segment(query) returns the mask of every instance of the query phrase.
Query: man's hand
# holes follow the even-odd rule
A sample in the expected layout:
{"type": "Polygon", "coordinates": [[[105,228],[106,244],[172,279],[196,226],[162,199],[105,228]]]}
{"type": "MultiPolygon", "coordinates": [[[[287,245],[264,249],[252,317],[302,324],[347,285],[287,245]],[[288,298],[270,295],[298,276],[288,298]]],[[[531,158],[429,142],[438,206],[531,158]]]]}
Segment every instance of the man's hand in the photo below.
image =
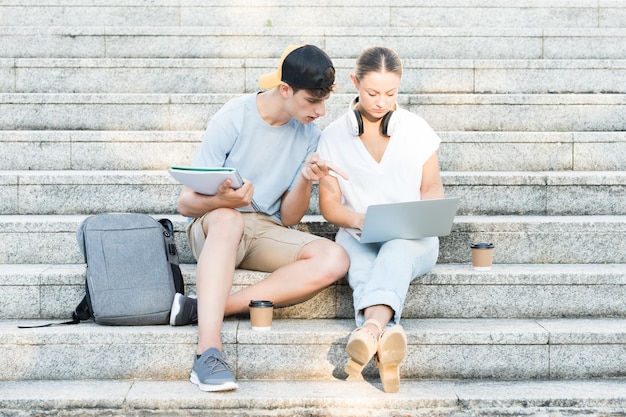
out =
{"type": "Polygon", "coordinates": [[[303,168],[301,172],[304,178],[310,181],[317,181],[322,178],[329,174],[330,171],[332,171],[339,175],[346,180],[348,180],[348,176],[340,168],[336,167],[327,161],[319,158],[319,155],[316,153],[312,153],[307,159],[303,168]]]}
{"type": "Polygon", "coordinates": [[[219,187],[216,194],[220,200],[224,203],[224,207],[235,208],[244,207],[250,204],[253,198],[254,190],[253,184],[249,181],[244,180],[244,184],[236,190],[231,187],[231,180],[227,178],[219,187]]]}

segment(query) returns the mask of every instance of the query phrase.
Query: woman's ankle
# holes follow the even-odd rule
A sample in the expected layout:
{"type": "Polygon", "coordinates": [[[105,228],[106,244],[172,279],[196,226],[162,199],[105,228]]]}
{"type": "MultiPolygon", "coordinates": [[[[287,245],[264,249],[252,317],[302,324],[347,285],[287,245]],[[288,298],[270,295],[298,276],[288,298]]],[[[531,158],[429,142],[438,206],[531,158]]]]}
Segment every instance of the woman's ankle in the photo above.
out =
{"type": "Polygon", "coordinates": [[[371,334],[375,340],[377,340],[381,333],[383,329],[383,327],[379,321],[375,319],[369,319],[364,322],[364,323],[362,327],[363,328],[371,334]]]}

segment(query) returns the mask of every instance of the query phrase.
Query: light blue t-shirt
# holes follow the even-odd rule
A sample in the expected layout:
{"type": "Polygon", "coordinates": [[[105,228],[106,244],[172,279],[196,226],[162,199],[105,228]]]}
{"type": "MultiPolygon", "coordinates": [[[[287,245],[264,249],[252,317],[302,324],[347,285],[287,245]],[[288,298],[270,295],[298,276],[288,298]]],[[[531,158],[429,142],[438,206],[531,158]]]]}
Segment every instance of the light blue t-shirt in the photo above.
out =
{"type": "Polygon", "coordinates": [[[320,135],[320,128],[314,123],[305,125],[292,118],[289,122],[281,126],[271,126],[262,119],[257,109],[256,100],[257,92],[236,98],[224,105],[211,119],[203,136],[202,142],[194,157],[192,165],[196,167],[229,167],[236,168],[244,179],[251,181],[254,186],[254,199],[261,212],[271,216],[280,221],[280,200],[285,191],[290,190],[297,180],[303,165],[308,155],[315,151],[320,135]]]}

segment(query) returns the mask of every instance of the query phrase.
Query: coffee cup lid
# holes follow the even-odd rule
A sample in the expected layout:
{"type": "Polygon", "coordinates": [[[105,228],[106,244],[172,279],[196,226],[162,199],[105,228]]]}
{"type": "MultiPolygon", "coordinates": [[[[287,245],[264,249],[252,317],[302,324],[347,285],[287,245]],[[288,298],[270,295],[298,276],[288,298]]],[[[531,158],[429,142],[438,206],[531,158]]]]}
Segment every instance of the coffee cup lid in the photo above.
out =
{"type": "Polygon", "coordinates": [[[494,248],[494,244],[490,242],[475,242],[471,244],[471,248],[474,249],[490,249],[494,248]]]}
{"type": "Polygon", "coordinates": [[[251,300],[249,304],[249,307],[273,307],[273,303],[272,301],[264,300],[251,300]]]}

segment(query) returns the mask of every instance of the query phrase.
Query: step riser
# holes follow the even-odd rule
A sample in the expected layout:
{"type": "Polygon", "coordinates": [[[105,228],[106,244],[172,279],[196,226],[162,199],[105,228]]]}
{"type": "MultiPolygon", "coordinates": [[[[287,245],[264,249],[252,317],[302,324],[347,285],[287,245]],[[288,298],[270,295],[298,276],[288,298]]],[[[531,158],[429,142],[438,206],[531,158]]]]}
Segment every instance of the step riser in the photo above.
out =
{"type": "MultiPolygon", "coordinates": [[[[626,223],[621,216],[561,217],[502,217],[495,219],[467,216],[457,216],[450,235],[440,238],[439,263],[466,263],[470,261],[469,245],[472,241],[485,240],[494,242],[497,249],[494,254],[494,262],[506,264],[515,263],[555,263],[559,264],[582,263],[626,263],[626,242],[623,238],[626,228],[626,223]]],[[[52,221],[18,216],[6,216],[0,225],[0,263],[66,264],[83,262],[76,241],[75,233],[83,216],[58,216],[59,220],[52,221]]],[[[333,239],[336,229],[322,219],[314,216],[313,220],[307,217],[299,227],[312,233],[333,239]]],[[[182,263],[194,263],[183,231],[186,223],[184,219],[174,216],[176,223],[176,237],[182,263]]]]}
{"type": "Polygon", "coordinates": [[[3,149],[8,150],[0,155],[0,170],[72,170],[165,170],[171,165],[190,165],[194,154],[199,146],[203,131],[174,131],[132,132],[124,131],[116,132],[100,131],[96,132],[62,131],[1,131],[0,136],[0,143],[3,149]]]}
{"type": "MultiPolygon", "coordinates": [[[[128,93],[149,94],[180,93],[208,93],[231,94],[258,91],[257,81],[260,75],[275,70],[275,62],[248,60],[159,61],[153,60],[81,60],[77,61],[0,59],[0,74],[4,75],[0,82],[0,93],[128,93]]],[[[404,60],[401,93],[507,93],[514,94],[537,93],[626,93],[626,87],[622,81],[626,78],[626,68],[621,61],[613,64],[605,61],[566,61],[516,61],[505,65],[497,61],[472,61],[466,60],[452,61],[424,61],[404,60]]],[[[354,63],[340,59],[334,61],[337,72],[337,93],[354,93],[354,88],[349,79],[354,63]]]]}
{"type": "Polygon", "coordinates": [[[0,203],[0,207],[4,206],[3,214],[92,214],[105,212],[176,213],[176,203],[181,187],[177,184],[166,185],[134,183],[136,184],[91,184],[45,185],[19,186],[19,193],[16,187],[0,187],[0,190],[14,188],[8,192],[14,197],[0,203]],[[18,200],[20,208],[16,209],[18,200]]]}
{"type": "MultiPolygon", "coordinates": [[[[407,321],[404,326],[408,337],[407,359],[401,367],[401,377],[413,379],[472,379],[476,378],[519,379],[559,379],[626,376],[622,365],[626,345],[592,333],[567,334],[558,321],[527,320],[511,322],[507,325],[488,320],[474,323],[465,321],[407,321]],[[478,328],[491,323],[496,326],[488,330],[478,328]],[[548,340],[556,340],[561,337],[561,341],[548,344],[548,340]]],[[[70,328],[25,330],[5,325],[1,333],[0,358],[3,368],[2,380],[111,379],[187,379],[195,349],[197,328],[190,326],[179,328],[160,326],[123,332],[101,326],[84,323],[70,328]]],[[[266,380],[282,379],[331,380],[341,375],[346,361],[345,344],[353,325],[350,320],[314,321],[294,327],[291,321],[275,320],[271,332],[260,334],[249,329],[249,322],[245,319],[240,322],[233,320],[227,321],[223,329],[224,353],[234,367],[237,378],[241,380],[261,379],[266,380]]],[[[377,377],[378,373],[371,362],[364,370],[365,377],[377,377]]]]}
{"type": "MultiPolygon", "coordinates": [[[[59,95],[0,95],[0,124],[7,130],[205,130],[209,115],[215,114],[227,100],[235,96],[213,95],[101,95],[68,96],[59,95]]],[[[407,95],[399,98],[399,105],[423,117],[437,131],[459,130],[476,131],[622,131],[626,130],[626,119],[621,116],[626,113],[626,99],[623,95],[577,96],[558,95],[516,96],[498,95],[494,96],[452,95],[407,95]]],[[[333,94],[327,103],[325,116],[318,122],[322,128],[346,112],[346,104],[354,97],[350,95],[333,94]]]]}
{"type": "MultiPolygon", "coordinates": [[[[169,132],[165,131],[143,132],[19,131],[0,132],[0,144],[5,151],[0,156],[0,170],[164,170],[173,165],[189,165],[202,137],[202,131],[182,132],[169,132]]],[[[438,132],[443,141],[438,152],[441,171],[601,171],[626,170],[626,133],[616,132],[531,133],[527,132],[438,132]]]]}
{"type": "MultiPolygon", "coordinates": [[[[458,215],[626,215],[626,207],[622,203],[626,198],[626,177],[622,175],[589,174],[585,177],[553,173],[515,173],[500,175],[443,172],[443,181],[447,195],[461,197],[458,215]]],[[[0,205],[0,214],[12,215],[17,214],[41,215],[56,214],[86,214],[108,212],[174,213],[181,186],[165,172],[157,172],[150,174],[118,172],[89,172],[32,174],[22,171],[0,175],[0,188],[5,196],[0,205]]],[[[317,191],[315,186],[308,214],[319,214],[317,191]]]]}
{"type": "Polygon", "coordinates": [[[626,186],[560,186],[490,186],[486,185],[460,186],[448,184],[444,181],[447,195],[461,197],[461,207],[457,214],[466,215],[547,215],[551,216],[572,215],[619,215],[626,214],[626,207],[621,207],[626,198],[626,186]]]}
{"type": "Polygon", "coordinates": [[[625,9],[617,4],[599,4],[589,2],[587,7],[577,6],[573,7],[559,2],[547,2],[523,8],[496,2],[485,5],[467,5],[468,1],[457,4],[433,5],[429,7],[405,5],[398,7],[384,6],[378,3],[366,4],[362,2],[344,1],[341,6],[328,5],[324,7],[316,7],[281,5],[282,6],[249,4],[244,8],[222,4],[214,7],[202,4],[180,5],[175,4],[135,6],[115,5],[71,6],[62,1],[47,7],[32,7],[9,6],[0,7],[0,26],[89,26],[95,21],[104,26],[204,26],[208,20],[214,26],[271,27],[290,27],[305,15],[313,22],[323,22],[326,27],[356,26],[369,27],[387,26],[400,27],[513,27],[572,27],[576,28],[613,27],[626,27],[625,9]]]}
{"type": "MultiPolygon", "coordinates": [[[[494,253],[494,263],[548,264],[553,263],[626,263],[626,242],[623,238],[626,224],[621,216],[590,216],[570,217],[548,216],[544,217],[522,216],[497,216],[489,218],[477,216],[457,216],[450,235],[440,238],[439,263],[469,263],[469,253],[467,249],[472,241],[493,241],[498,249],[494,253]]],[[[334,228],[321,219],[312,219],[301,225],[304,230],[330,238],[334,237],[334,228]]]]}
{"type": "Polygon", "coordinates": [[[28,31],[23,28],[0,27],[0,35],[4,41],[0,45],[0,57],[21,58],[63,57],[72,58],[236,58],[245,57],[266,58],[280,56],[285,45],[292,44],[296,40],[321,46],[332,57],[354,57],[362,50],[369,46],[382,43],[394,49],[405,59],[415,58],[426,59],[622,59],[624,55],[623,45],[626,34],[623,29],[503,29],[477,28],[447,29],[395,28],[390,34],[381,36],[380,28],[372,28],[369,33],[361,28],[279,28],[249,29],[204,27],[200,28],[141,28],[119,29],[113,27],[43,28],[28,31]]]}
{"type": "Polygon", "coordinates": [[[626,170],[626,136],[618,132],[611,133],[589,132],[562,133],[486,132],[439,132],[442,142],[439,151],[439,163],[442,171],[547,171],[601,171],[626,170]]]}
{"type": "Polygon", "coordinates": [[[578,380],[543,381],[495,381],[491,380],[461,381],[402,381],[400,393],[392,395],[384,393],[378,381],[350,383],[341,380],[331,381],[241,381],[237,393],[211,395],[200,392],[187,381],[104,380],[88,381],[9,381],[0,384],[5,392],[16,393],[0,411],[12,416],[33,414],[50,415],[62,414],[67,417],[101,416],[105,415],[128,416],[150,415],[156,417],[204,417],[210,409],[212,417],[258,417],[262,415],[276,417],[293,417],[316,416],[334,417],[445,416],[466,417],[484,415],[493,415],[513,417],[534,416],[621,416],[626,406],[626,392],[622,379],[578,380]]]}
{"type": "MultiPolygon", "coordinates": [[[[570,288],[566,285],[540,286],[503,285],[491,286],[453,285],[428,286],[412,284],[403,313],[403,318],[507,318],[610,317],[626,317],[626,308],[623,301],[626,297],[626,285],[589,285],[570,288]]],[[[31,319],[70,320],[72,312],[85,294],[84,279],[81,284],[73,286],[62,285],[54,286],[15,286],[5,285],[1,287],[5,293],[2,297],[4,305],[0,319],[31,319]],[[23,300],[28,300],[27,306],[23,300]]],[[[346,287],[327,289],[314,300],[292,309],[286,309],[276,313],[276,317],[308,319],[331,318],[350,318],[354,316],[352,306],[351,291],[346,287]]],[[[195,291],[195,287],[190,286],[187,291],[195,291]]]]}
{"type": "MultiPolygon", "coordinates": [[[[402,315],[404,319],[421,318],[500,318],[617,317],[626,317],[626,268],[616,268],[612,271],[602,267],[568,266],[552,273],[533,266],[513,268],[498,264],[491,273],[473,272],[470,264],[453,266],[453,276],[445,272],[450,269],[443,265],[436,266],[433,272],[417,279],[411,284],[402,315]]],[[[45,266],[6,270],[3,275],[0,296],[0,319],[48,319],[67,320],[85,292],[85,271],[83,265],[69,265],[65,267],[45,266]]],[[[352,293],[346,281],[342,280],[337,284],[329,287],[312,299],[296,306],[276,310],[274,317],[284,319],[298,319],[353,318],[352,293]]],[[[264,278],[267,274],[238,271],[235,278],[234,291],[264,278]]],[[[196,293],[194,265],[183,265],[187,285],[186,294],[196,293]]]]}
{"type": "Polygon", "coordinates": [[[543,263],[626,263],[626,242],[623,238],[626,224],[623,220],[616,220],[612,226],[593,224],[593,220],[583,220],[583,224],[568,224],[554,225],[549,223],[528,225],[510,229],[506,226],[486,223],[480,224],[469,222],[458,225],[458,229],[454,227],[451,235],[440,239],[440,252],[439,263],[460,263],[469,261],[466,248],[470,242],[478,240],[494,242],[499,249],[494,254],[494,263],[520,263],[524,264],[543,263]]]}

